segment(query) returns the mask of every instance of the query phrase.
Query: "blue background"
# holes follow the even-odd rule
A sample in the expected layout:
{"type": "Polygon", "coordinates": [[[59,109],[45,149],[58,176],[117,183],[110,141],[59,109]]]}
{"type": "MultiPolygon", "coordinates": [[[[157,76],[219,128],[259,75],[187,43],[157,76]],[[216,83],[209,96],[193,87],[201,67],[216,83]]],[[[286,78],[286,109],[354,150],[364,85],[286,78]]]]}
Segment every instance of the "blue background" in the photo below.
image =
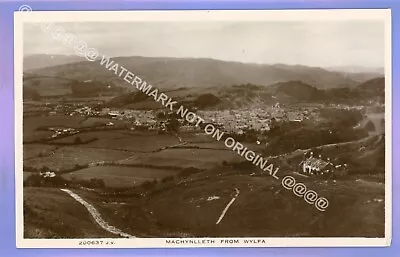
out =
{"type": "Polygon", "coordinates": [[[400,77],[397,71],[399,71],[400,1],[375,0],[359,1],[345,1],[341,0],[331,1],[324,0],[310,1],[220,1],[112,1],[79,1],[69,2],[55,1],[51,2],[37,1],[0,1],[0,132],[0,257],[39,256],[43,257],[52,256],[77,256],[81,257],[90,256],[100,257],[105,256],[228,256],[255,256],[314,257],[345,257],[349,256],[376,257],[400,257],[400,242],[398,217],[400,217],[399,206],[396,202],[399,198],[400,187],[398,170],[400,163],[400,159],[396,158],[399,152],[399,137],[396,133],[399,129],[399,107],[400,89],[398,85],[400,77]],[[283,9],[358,8],[392,8],[392,63],[393,133],[393,223],[392,246],[383,248],[289,248],[236,248],[232,249],[224,248],[174,249],[22,249],[16,249],[15,221],[14,138],[14,103],[13,80],[14,76],[13,45],[13,12],[18,10],[19,6],[25,4],[29,5],[35,10],[138,10],[163,9],[167,10],[188,9],[283,9]]]}

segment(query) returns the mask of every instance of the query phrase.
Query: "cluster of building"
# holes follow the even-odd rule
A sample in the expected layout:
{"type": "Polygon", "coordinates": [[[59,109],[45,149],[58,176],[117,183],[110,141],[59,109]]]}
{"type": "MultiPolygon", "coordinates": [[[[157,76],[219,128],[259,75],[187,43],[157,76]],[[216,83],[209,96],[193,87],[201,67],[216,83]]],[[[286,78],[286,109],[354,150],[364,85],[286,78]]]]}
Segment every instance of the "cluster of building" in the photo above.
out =
{"type": "Polygon", "coordinates": [[[45,171],[47,172],[41,172],[38,174],[44,178],[52,178],[56,176],[56,175],[55,173],[50,171],[45,171]]]}
{"type": "Polygon", "coordinates": [[[198,111],[198,115],[203,118],[207,122],[212,123],[223,128],[225,132],[232,133],[242,134],[245,130],[249,129],[253,129],[258,131],[262,131],[269,130],[269,120],[263,117],[262,113],[257,110],[226,110],[222,111],[198,111]]]}
{"type": "Polygon", "coordinates": [[[206,121],[217,125],[223,127],[226,132],[241,134],[246,130],[251,129],[262,132],[265,131],[269,131],[271,126],[272,120],[279,122],[284,121],[301,122],[304,120],[309,118],[310,113],[309,111],[295,110],[290,110],[282,108],[278,105],[268,108],[247,109],[235,110],[213,111],[198,111],[198,114],[206,121]]]}
{"type": "Polygon", "coordinates": [[[299,165],[300,170],[298,171],[301,173],[308,176],[344,176],[348,174],[348,169],[347,164],[334,164],[329,158],[323,159],[321,155],[315,157],[312,152],[308,153],[305,153],[303,161],[299,165]]]}
{"type": "MultiPolygon", "coordinates": [[[[297,122],[301,122],[306,119],[310,119],[314,113],[311,108],[281,107],[278,102],[276,105],[268,107],[248,109],[226,110],[201,110],[197,111],[197,115],[202,118],[207,123],[211,123],[229,133],[244,134],[246,130],[254,130],[260,132],[269,131],[272,123],[286,121],[297,122]]],[[[61,113],[72,116],[78,115],[81,116],[109,117],[113,119],[131,121],[133,127],[138,126],[146,127],[151,130],[165,130],[166,119],[158,117],[158,111],[152,110],[135,110],[111,108],[103,108],[101,109],[97,106],[91,106],[79,104],[57,104],[49,114],[57,114],[61,113]]],[[[180,128],[183,132],[198,129],[192,125],[185,123],[184,120],[180,120],[180,128]]],[[[55,137],[66,132],[60,131],[55,137]]],[[[169,116],[165,111],[163,117],[169,116]]],[[[110,123],[108,126],[112,126],[110,123]]]]}
{"type": "Polygon", "coordinates": [[[81,108],[81,105],[72,103],[57,104],[53,103],[46,103],[46,105],[45,105],[49,110],[48,114],[51,115],[68,114],[72,116],[73,115],[78,115],[81,108]]]}
{"type": "Polygon", "coordinates": [[[105,116],[110,117],[117,120],[129,120],[133,122],[133,125],[138,126],[142,126],[155,127],[157,124],[157,119],[155,114],[154,111],[140,110],[119,110],[115,109],[111,110],[110,108],[103,108],[100,113],[100,116],[105,116]]]}
{"type": "Polygon", "coordinates": [[[73,135],[79,133],[79,131],[73,128],[49,128],[49,130],[54,132],[54,134],[50,137],[52,138],[56,138],[60,136],[69,135],[73,135]]]}
{"type": "Polygon", "coordinates": [[[99,116],[101,113],[98,111],[97,111],[91,107],[87,106],[83,106],[83,107],[78,108],[72,111],[69,115],[71,116],[75,115],[88,116],[99,116]]]}

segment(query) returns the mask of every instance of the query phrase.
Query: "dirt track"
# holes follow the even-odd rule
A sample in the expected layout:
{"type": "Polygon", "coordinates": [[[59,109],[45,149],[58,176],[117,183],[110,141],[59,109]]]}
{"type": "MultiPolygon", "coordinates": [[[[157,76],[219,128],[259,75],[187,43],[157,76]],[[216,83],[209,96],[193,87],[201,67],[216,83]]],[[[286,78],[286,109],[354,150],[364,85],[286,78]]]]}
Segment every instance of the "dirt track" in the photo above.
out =
{"type": "Polygon", "coordinates": [[[115,227],[110,225],[104,220],[103,219],[97,209],[92,205],[81,198],[80,196],[68,189],[59,189],[62,191],[67,193],[77,201],[83,205],[88,211],[94,219],[96,222],[98,224],[105,230],[111,233],[118,235],[122,237],[130,238],[134,238],[135,237],[122,231],[115,227]]]}

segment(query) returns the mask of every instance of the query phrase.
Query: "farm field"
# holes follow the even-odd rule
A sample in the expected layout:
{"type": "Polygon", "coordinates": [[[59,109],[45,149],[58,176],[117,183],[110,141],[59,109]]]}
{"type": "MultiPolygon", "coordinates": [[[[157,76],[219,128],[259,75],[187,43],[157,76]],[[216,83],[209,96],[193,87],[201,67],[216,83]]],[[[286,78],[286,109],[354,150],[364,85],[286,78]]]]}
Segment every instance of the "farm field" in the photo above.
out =
{"type": "Polygon", "coordinates": [[[104,161],[115,161],[123,159],[131,156],[131,153],[123,151],[104,149],[89,148],[66,146],[68,147],[61,147],[54,151],[54,154],[47,156],[29,159],[24,161],[24,166],[40,169],[44,166],[46,166],[54,171],[59,171],[73,168],[77,165],[90,165],[88,164],[104,161]]]}
{"type": "Polygon", "coordinates": [[[32,174],[32,172],[23,172],[23,181],[24,181],[29,178],[32,174]]]}
{"type": "Polygon", "coordinates": [[[155,153],[148,154],[140,156],[138,158],[126,160],[120,163],[127,164],[142,164],[156,166],[168,166],[184,168],[195,167],[195,168],[204,169],[211,168],[217,165],[221,165],[223,161],[230,162],[241,161],[245,160],[235,152],[228,150],[188,149],[171,148],[155,153]]]}
{"type": "Polygon", "coordinates": [[[78,134],[72,135],[65,137],[53,140],[52,141],[52,142],[57,143],[64,143],[73,142],[78,136],[82,141],[86,141],[91,139],[96,138],[107,140],[112,140],[120,138],[126,138],[127,136],[128,135],[124,134],[122,130],[110,130],[108,131],[96,131],[82,132],[78,134]]]}
{"type": "Polygon", "coordinates": [[[54,134],[52,131],[36,130],[41,127],[51,127],[80,128],[80,122],[84,120],[84,117],[74,116],[65,116],[59,115],[57,116],[45,116],[23,117],[23,139],[24,143],[40,140],[46,139],[50,137],[54,134]]]}
{"type": "Polygon", "coordinates": [[[23,145],[23,159],[25,160],[34,158],[42,156],[50,155],[53,151],[57,149],[57,147],[55,146],[43,144],[27,144],[23,145]]]}
{"type": "Polygon", "coordinates": [[[213,140],[215,141],[199,142],[190,142],[184,145],[183,147],[190,147],[202,149],[206,149],[225,150],[229,150],[225,145],[223,141],[221,140],[222,141],[213,140]]]}
{"type": "Polygon", "coordinates": [[[190,143],[215,143],[216,141],[216,139],[215,139],[210,135],[205,134],[203,130],[199,130],[198,132],[182,133],[181,136],[184,141],[190,143]]]}
{"type": "Polygon", "coordinates": [[[90,117],[81,122],[81,124],[83,127],[98,126],[105,125],[109,122],[111,122],[115,124],[116,121],[110,118],[96,117],[90,117]]]}
{"type": "Polygon", "coordinates": [[[98,139],[98,138],[94,136],[89,133],[78,133],[80,134],[75,134],[70,136],[64,137],[59,138],[51,141],[51,144],[68,145],[76,145],[78,141],[79,146],[83,145],[98,139]]]}
{"type": "Polygon", "coordinates": [[[159,150],[161,148],[175,145],[179,144],[179,140],[175,137],[171,135],[145,134],[124,133],[106,132],[94,132],[89,134],[100,139],[85,145],[81,147],[99,148],[116,149],[121,150],[143,152],[150,152],[159,150]]]}
{"type": "Polygon", "coordinates": [[[26,143],[30,143],[39,140],[44,140],[50,138],[54,133],[51,131],[41,131],[33,130],[26,133],[24,133],[23,138],[23,142],[26,143]]]}
{"type": "Polygon", "coordinates": [[[25,77],[24,86],[32,88],[39,92],[43,96],[52,96],[70,94],[72,93],[70,86],[71,81],[66,79],[57,78],[43,77],[39,77],[33,78],[25,77]],[[56,86],[58,87],[54,87],[54,84],[58,85],[56,86]]]}
{"type": "Polygon", "coordinates": [[[93,178],[99,179],[103,179],[107,187],[119,188],[130,187],[139,185],[144,182],[149,180],[160,179],[167,176],[171,176],[177,174],[180,170],[153,169],[151,168],[133,167],[107,166],[99,166],[95,167],[92,167],[69,173],[61,175],[62,177],[68,180],[74,180],[72,179],[83,180],[89,180],[93,178]]]}
{"type": "MultiPolygon", "coordinates": [[[[217,141],[216,139],[212,139],[215,141],[207,142],[199,142],[189,143],[184,146],[191,147],[197,147],[201,149],[203,148],[206,149],[210,149],[227,150],[232,151],[231,148],[229,148],[225,145],[223,140],[221,138],[221,141],[217,141]]],[[[265,149],[265,145],[259,145],[255,143],[251,143],[245,142],[247,143],[241,143],[250,150],[257,152],[258,151],[260,152],[265,149]]]]}
{"type": "Polygon", "coordinates": [[[111,123],[114,125],[109,128],[119,127],[123,127],[126,124],[130,124],[131,122],[129,121],[119,120],[111,118],[105,117],[86,117],[80,124],[81,128],[90,127],[100,126],[104,126],[109,123],[111,123]]]}
{"type": "Polygon", "coordinates": [[[27,117],[23,119],[23,124],[24,134],[30,131],[33,131],[40,127],[54,126],[55,127],[68,127],[77,128],[81,127],[81,122],[86,118],[79,116],[53,115],[55,116],[47,116],[31,117],[27,117]]]}

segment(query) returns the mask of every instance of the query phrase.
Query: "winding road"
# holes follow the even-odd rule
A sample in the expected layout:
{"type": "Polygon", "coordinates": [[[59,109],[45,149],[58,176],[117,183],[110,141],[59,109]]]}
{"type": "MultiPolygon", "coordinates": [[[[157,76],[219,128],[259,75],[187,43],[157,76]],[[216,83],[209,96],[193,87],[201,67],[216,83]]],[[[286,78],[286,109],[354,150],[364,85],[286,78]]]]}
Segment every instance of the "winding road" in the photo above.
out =
{"type": "Polygon", "coordinates": [[[115,227],[108,224],[101,216],[97,209],[92,205],[81,198],[80,196],[68,189],[59,189],[62,191],[68,194],[73,198],[84,206],[88,211],[94,219],[98,225],[99,225],[105,230],[113,234],[119,235],[119,236],[127,238],[135,238],[135,237],[131,235],[126,233],[115,227]]]}

